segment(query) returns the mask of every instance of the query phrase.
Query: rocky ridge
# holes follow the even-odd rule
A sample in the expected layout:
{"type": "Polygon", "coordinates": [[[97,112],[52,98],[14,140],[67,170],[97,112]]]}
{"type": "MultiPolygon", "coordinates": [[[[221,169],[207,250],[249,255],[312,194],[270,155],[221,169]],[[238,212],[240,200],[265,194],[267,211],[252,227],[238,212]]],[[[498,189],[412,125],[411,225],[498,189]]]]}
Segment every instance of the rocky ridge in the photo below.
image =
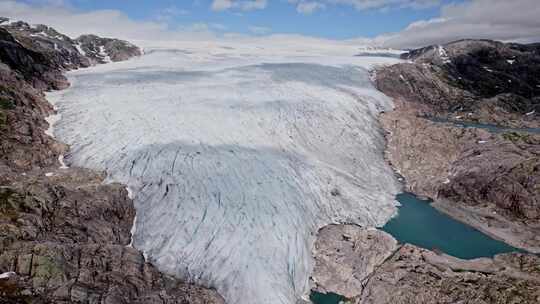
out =
{"type": "Polygon", "coordinates": [[[540,123],[539,111],[540,101],[540,54],[537,45],[506,44],[492,41],[463,40],[440,46],[435,46],[413,51],[403,56],[411,62],[394,65],[377,70],[376,81],[377,88],[395,99],[395,110],[381,115],[381,122],[388,135],[386,156],[391,165],[406,179],[406,190],[433,199],[436,208],[494,237],[510,244],[536,253],[540,252],[540,138],[539,129],[506,129],[507,127],[524,128],[537,128],[540,123]]]}
{"type": "Polygon", "coordinates": [[[80,168],[67,168],[61,160],[68,147],[46,134],[49,126],[45,119],[55,111],[44,97],[43,91],[66,88],[69,84],[61,72],[107,61],[97,55],[84,55],[77,47],[94,51],[96,47],[113,61],[124,60],[141,53],[136,47],[118,40],[102,39],[96,36],[84,37],[77,42],[47,26],[32,26],[19,22],[6,22],[5,18],[0,20],[0,148],[1,152],[0,165],[0,303],[223,303],[223,299],[214,291],[186,283],[160,273],[144,258],[143,254],[130,246],[130,232],[136,211],[124,185],[104,183],[105,174],[80,168]]]}
{"type": "Polygon", "coordinates": [[[56,68],[69,70],[105,63],[122,61],[142,54],[141,50],[136,46],[127,41],[109,38],[105,38],[94,35],[82,35],[74,40],[69,37],[58,32],[54,29],[45,25],[30,25],[26,22],[20,21],[13,22],[7,18],[0,17],[0,26],[8,31],[13,35],[14,39],[28,49],[38,53],[47,55],[50,63],[56,68]]]}

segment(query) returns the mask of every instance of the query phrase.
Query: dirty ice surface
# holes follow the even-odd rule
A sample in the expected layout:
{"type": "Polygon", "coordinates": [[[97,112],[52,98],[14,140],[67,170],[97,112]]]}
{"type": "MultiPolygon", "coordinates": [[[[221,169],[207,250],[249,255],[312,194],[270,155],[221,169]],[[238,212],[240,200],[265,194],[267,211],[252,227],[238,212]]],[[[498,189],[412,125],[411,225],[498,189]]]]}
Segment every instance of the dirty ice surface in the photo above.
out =
{"type": "Polygon", "coordinates": [[[193,282],[216,288],[230,304],[292,304],[309,294],[308,278],[312,268],[311,249],[318,228],[329,223],[344,222],[381,227],[397,212],[395,199],[400,187],[383,159],[384,139],[376,119],[378,112],[392,108],[391,100],[376,91],[370,82],[368,70],[375,65],[395,63],[399,59],[373,56],[354,57],[360,50],[355,46],[308,43],[304,45],[273,41],[268,44],[203,42],[179,43],[156,48],[146,47],[144,56],[126,62],[109,64],[68,73],[71,89],[50,94],[62,117],[55,127],[55,135],[71,146],[71,153],[65,157],[70,164],[108,171],[110,180],[126,183],[133,193],[137,211],[137,220],[133,245],[144,252],[160,270],[193,282]]]}

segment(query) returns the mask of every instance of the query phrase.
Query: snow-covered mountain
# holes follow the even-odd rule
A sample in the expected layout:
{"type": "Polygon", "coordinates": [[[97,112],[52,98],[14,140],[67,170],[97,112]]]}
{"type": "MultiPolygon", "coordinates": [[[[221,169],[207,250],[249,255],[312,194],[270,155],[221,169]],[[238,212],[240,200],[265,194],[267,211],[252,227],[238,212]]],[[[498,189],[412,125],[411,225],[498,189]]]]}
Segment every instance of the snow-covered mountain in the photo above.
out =
{"type": "Polygon", "coordinates": [[[312,268],[311,250],[318,227],[335,222],[346,222],[369,226],[381,226],[396,213],[394,197],[399,187],[390,168],[383,159],[384,139],[376,118],[377,113],[392,108],[391,100],[375,90],[370,82],[367,69],[374,65],[397,62],[394,58],[352,56],[357,49],[342,50],[340,45],[300,53],[274,44],[260,47],[185,42],[172,48],[148,50],[144,56],[131,61],[70,72],[71,89],[50,94],[63,118],[55,127],[55,134],[73,148],[67,160],[73,164],[107,171],[110,180],[125,183],[133,190],[137,211],[134,245],[143,251],[162,271],[216,288],[231,303],[245,304],[258,303],[294,303],[309,291],[308,278],[312,268]]]}
{"type": "Polygon", "coordinates": [[[29,49],[40,53],[49,54],[52,62],[59,68],[66,70],[75,69],[81,67],[86,67],[105,63],[123,61],[135,56],[141,55],[141,50],[136,46],[126,41],[108,38],[104,38],[94,35],[83,35],[75,39],[69,37],[56,31],[54,28],[44,25],[31,25],[23,21],[15,21],[4,17],[0,17],[0,27],[4,28],[10,32],[17,40],[20,43],[29,49]]]}

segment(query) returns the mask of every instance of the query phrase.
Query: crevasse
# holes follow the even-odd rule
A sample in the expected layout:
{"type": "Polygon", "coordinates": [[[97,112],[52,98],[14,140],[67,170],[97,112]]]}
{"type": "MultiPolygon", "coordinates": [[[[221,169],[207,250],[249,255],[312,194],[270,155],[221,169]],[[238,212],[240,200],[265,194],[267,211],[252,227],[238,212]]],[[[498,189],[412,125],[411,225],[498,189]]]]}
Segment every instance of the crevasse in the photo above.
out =
{"type": "Polygon", "coordinates": [[[69,73],[71,89],[50,94],[63,117],[55,126],[55,135],[72,146],[66,157],[70,164],[108,171],[109,179],[127,184],[133,193],[138,213],[133,245],[143,251],[162,271],[198,283],[217,288],[228,303],[241,304],[266,303],[294,303],[308,292],[308,279],[312,268],[311,249],[318,227],[335,222],[347,222],[370,226],[381,226],[396,213],[394,197],[399,187],[383,158],[384,138],[376,120],[378,113],[391,107],[391,101],[371,87],[366,67],[396,59],[328,55],[306,56],[259,55],[252,50],[222,53],[200,49],[195,50],[173,49],[149,51],[139,59],[69,73]]]}

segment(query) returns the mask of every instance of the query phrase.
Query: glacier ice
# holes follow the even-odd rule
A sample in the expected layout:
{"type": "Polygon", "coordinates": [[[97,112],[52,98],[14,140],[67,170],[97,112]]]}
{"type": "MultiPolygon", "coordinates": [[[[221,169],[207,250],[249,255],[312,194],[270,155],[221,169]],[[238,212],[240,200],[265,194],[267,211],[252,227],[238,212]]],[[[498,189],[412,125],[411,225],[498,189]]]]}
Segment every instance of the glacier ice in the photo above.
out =
{"type": "Polygon", "coordinates": [[[346,222],[369,226],[381,226],[396,213],[395,195],[400,188],[392,172],[383,159],[384,138],[376,120],[378,112],[392,108],[391,101],[372,87],[367,70],[374,65],[396,62],[391,58],[356,57],[328,49],[305,53],[297,50],[278,52],[262,48],[220,47],[208,46],[147,49],[144,56],[134,60],[70,72],[71,89],[49,94],[62,116],[55,126],[55,135],[72,147],[66,158],[70,164],[108,171],[109,180],[127,184],[134,197],[137,213],[137,221],[133,244],[145,253],[160,270],[187,280],[216,288],[229,303],[241,304],[264,303],[294,303],[308,292],[308,279],[312,268],[311,249],[318,228],[329,223],[346,222]]]}

